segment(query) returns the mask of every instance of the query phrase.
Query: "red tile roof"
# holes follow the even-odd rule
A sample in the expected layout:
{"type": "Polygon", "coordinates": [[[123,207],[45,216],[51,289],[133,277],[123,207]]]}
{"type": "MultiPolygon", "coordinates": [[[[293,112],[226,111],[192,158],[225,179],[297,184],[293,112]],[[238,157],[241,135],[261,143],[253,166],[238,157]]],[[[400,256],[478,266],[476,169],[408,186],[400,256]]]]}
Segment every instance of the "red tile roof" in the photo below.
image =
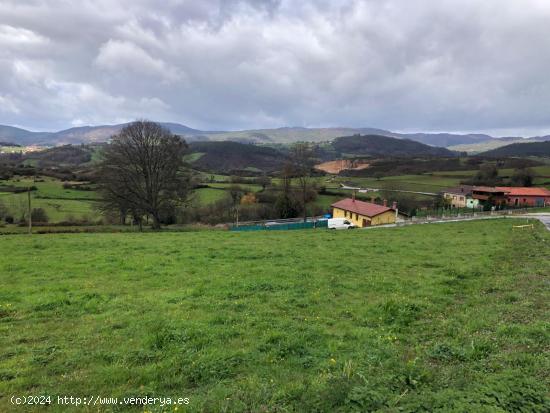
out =
{"type": "Polygon", "coordinates": [[[376,204],[347,198],[339,201],[331,205],[331,207],[337,208],[370,217],[372,217],[388,211],[393,211],[393,209],[391,208],[376,204]]]}
{"type": "Polygon", "coordinates": [[[550,197],[550,191],[544,188],[530,187],[496,187],[497,189],[502,191],[506,191],[508,196],[531,196],[546,197],[550,197]]]}

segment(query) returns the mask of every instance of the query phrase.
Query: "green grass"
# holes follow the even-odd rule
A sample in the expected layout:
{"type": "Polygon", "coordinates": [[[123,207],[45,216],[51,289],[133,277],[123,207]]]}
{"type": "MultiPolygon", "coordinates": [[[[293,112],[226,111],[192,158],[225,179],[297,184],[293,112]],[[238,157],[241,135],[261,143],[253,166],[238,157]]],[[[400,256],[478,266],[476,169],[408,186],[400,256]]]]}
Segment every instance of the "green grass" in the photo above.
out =
{"type": "MultiPolygon", "coordinates": [[[[365,411],[444,412],[549,411],[549,285],[550,233],[537,223],[534,230],[513,231],[514,220],[501,220],[410,226],[402,228],[343,231],[314,230],[279,232],[235,233],[226,232],[119,234],[17,235],[0,237],[0,411],[14,411],[7,396],[17,394],[133,396],[142,395],[190,397],[190,405],[179,411],[202,412],[332,412],[365,411]]],[[[77,411],[140,411],[144,409],[83,407],[77,411]]],[[[147,406],[146,411],[174,411],[164,408],[147,406]]],[[[64,410],[53,405],[48,411],[64,410]]]]}
{"type": "Polygon", "coordinates": [[[198,160],[203,156],[206,154],[203,152],[195,152],[189,154],[184,157],[184,160],[189,163],[192,163],[198,160]]]}
{"type": "Polygon", "coordinates": [[[17,153],[22,152],[26,149],[24,147],[16,146],[0,146],[0,153],[17,153]]]}
{"type": "MultiPolygon", "coordinates": [[[[16,179],[6,180],[0,180],[0,186],[4,185],[27,188],[32,185],[38,189],[33,192],[36,197],[43,198],[89,200],[93,200],[97,199],[97,194],[93,191],[88,191],[63,188],[63,182],[54,178],[46,177],[40,177],[37,179],[21,177],[16,179]]],[[[86,183],[70,182],[74,184],[81,184],[86,185],[86,183]]]]}
{"type": "Polygon", "coordinates": [[[206,205],[223,199],[227,196],[229,196],[229,193],[227,191],[214,188],[202,188],[195,190],[193,196],[197,201],[198,205],[206,205]]]}
{"type": "MultiPolygon", "coordinates": [[[[101,218],[101,214],[95,207],[95,203],[83,200],[59,199],[47,199],[37,198],[33,193],[32,202],[32,208],[44,208],[47,214],[50,223],[55,223],[77,219],[79,220],[84,219],[96,221],[101,218]]],[[[0,194],[0,200],[7,208],[10,213],[17,219],[22,215],[22,212],[27,210],[27,193],[21,193],[19,194],[10,194],[4,195],[0,194]]]]}
{"type": "MultiPolygon", "coordinates": [[[[368,178],[340,177],[329,177],[325,176],[312,178],[312,182],[316,182],[319,187],[324,186],[332,192],[336,192],[341,195],[322,195],[312,204],[318,208],[328,209],[330,204],[343,197],[350,196],[350,190],[340,190],[340,184],[344,183],[363,187],[378,188],[382,190],[372,195],[391,200],[399,197],[397,193],[383,190],[401,190],[437,193],[445,188],[456,186],[463,180],[476,173],[476,171],[444,171],[431,174],[392,176],[384,177],[380,179],[368,178]]],[[[42,183],[30,178],[22,178],[5,181],[0,181],[0,186],[5,185],[26,187],[33,184],[38,190],[33,192],[33,206],[45,208],[51,222],[55,223],[73,218],[80,219],[86,217],[94,221],[102,218],[94,206],[98,196],[96,192],[70,189],[63,189],[63,182],[52,178],[44,177],[42,183]]],[[[195,195],[198,205],[206,205],[217,201],[227,196],[227,191],[233,184],[229,182],[230,176],[220,175],[201,174],[202,181],[211,187],[196,190],[195,195]],[[217,181],[213,183],[207,182],[212,178],[217,181]]],[[[532,168],[536,174],[535,184],[549,187],[550,177],[550,164],[532,168]]],[[[0,199],[12,210],[12,214],[17,215],[17,210],[21,209],[21,195],[16,195],[9,193],[0,193],[0,199]]],[[[243,184],[238,184],[244,191],[257,192],[261,190],[261,185],[243,184]]],[[[409,197],[428,202],[433,199],[430,195],[408,194],[409,197]]],[[[512,174],[513,170],[503,170],[499,173],[506,176],[512,174]]],[[[272,180],[275,185],[281,185],[281,180],[276,178],[272,180]]]]}
{"type": "MultiPolygon", "coordinates": [[[[63,188],[63,182],[49,177],[44,177],[37,180],[30,178],[21,178],[4,181],[0,180],[0,186],[6,186],[25,187],[34,186],[38,189],[32,192],[32,208],[44,208],[49,218],[49,222],[54,223],[77,219],[77,220],[86,219],[96,221],[102,218],[96,207],[97,192],[92,191],[76,190],[63,188]]],[[[22,215],[22,211],[27,209],[27,193],[21,193],[17,194],[13,193],[4,192],[0,194],[0,200],[8,209],[10,213],[17,219],[22,215]]]]}
{"type": "Polygon", "coordinates": [[[261,185],[251,184],[246,184],[224,183],[210,183],[208,184],[211,188],[215,188],[227,190],[231,189],[231,187],[236,186],[237,186],[245,191],[252,192],[257,192],[261,190],[262,189],[261,185]]]}

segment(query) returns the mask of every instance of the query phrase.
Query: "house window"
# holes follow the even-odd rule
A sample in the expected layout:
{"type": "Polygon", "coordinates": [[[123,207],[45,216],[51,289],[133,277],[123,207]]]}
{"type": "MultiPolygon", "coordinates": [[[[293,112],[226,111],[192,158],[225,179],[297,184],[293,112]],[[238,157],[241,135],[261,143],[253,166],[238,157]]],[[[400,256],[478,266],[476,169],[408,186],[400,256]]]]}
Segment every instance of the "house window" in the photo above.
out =
{"type": "Polygon", "coordinates": [[[358,220],[359,218],[359,217],[357,213],[356,212],[355,219],[358,220]]]}
{"type": "Polygon", "coordinates": [[[344,216],[347,217],[347,211],[344,211],[344,216]]]}

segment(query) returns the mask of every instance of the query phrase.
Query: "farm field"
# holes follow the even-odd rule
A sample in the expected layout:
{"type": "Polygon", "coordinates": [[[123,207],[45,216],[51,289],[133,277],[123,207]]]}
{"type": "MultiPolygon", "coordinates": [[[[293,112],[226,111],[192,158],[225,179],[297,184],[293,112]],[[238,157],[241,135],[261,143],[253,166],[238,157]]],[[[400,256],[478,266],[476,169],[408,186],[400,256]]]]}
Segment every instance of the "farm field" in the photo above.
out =
{"type": "MultiPolygon", "coordinates": [[[[37,180],[26,178],[20,178],[7,181],[0,181],[0,200],[16,215],[26,208],[26,194],[15,194],[1,191],[1,186],[12,186],[21,187],[36,186],[37,190],[32,192],[34,208],[40,207],[45,209],[52,224],[64,221],[85,220],[96,222],[102,218],[96,207],[97,194],[93,191],[88,191],[63,188],[63,182],[52,178],[42,177],[37,180]]],[[[324,187],[333,194],[327,195],[321,195],[311,204],[318,210],[322,209],[328,210],[330,204],[343,197],[350,196],[350,190],[340,190],[340,184],[352,185],[362,187],[379,188],[380,192],[372,193],[376,196],[390,200],[400,198],[394,190],[400,190],[437,193],[443,189],[459,185],[460,181],[474,175],[477,171],[443,171],[428,174],[389,176],[378,179],[372,178],[337,176],[322,176],[311,179],[316,182],[318,187],[324,187]]],[[[228,191],[234,184],[229,182],[230,177],[225,175],[215,175],[201,174],[203,182],[209,188],[199,188],[194,193],[194,200],[197,206],[210,204],[228,197],[228,191]]],[[[540,166],[532,168],[536,175],[535,184],[550,187],[550,166],[540,166]]],[[[259,192],[263,188],[259,185],[249,184],[236,184],[247,192],[259,192]]],[[[434,198],[428,195],[416,194],[408,194],[409,197],[420,200],[429,201],[434,198]]],[[[502,169],[499,174],[506,176],[512,174],[514,170],[502,169]]],[[[271,180],[276,186],[281,184],[281,179],[275,178],[271,180]]]]}
{"type": "Polygon", "coordinates": [[[22,152],[26,149],[25,148],[18,146],[0,146],[0,153],[17,153],[22,152]]]}
{"type": "MultiPolygon", "coordinates": [[[[64,183],[56,179],[47,177],[43,177],[36,180],[27,178],[14,179],[6,181],[0,179],[0,187],[5,186],[26,188],[32,186],[38,188],[31,193],[33,208],[43,208],[46,212],[51,223],[79,220],[96,221],[101,220],[101,215],[96,206],[97,194],[93,191],[67,189],[63,187],[64,183]]],[[[0,200],[7,208],[13,216],[18,217],[27,210],[27,193],[0,192],[0,200]]]]}
{"type": "MultiPolygon", "coordinates": [[[[21,394],[128,396],[158,396],[189,397],[190,404],[179,411],[200,412],[285,411],[295,412],[376,411],[548,411],[549,323],[550,234],[537,220],[534,230],[516,231],[511,226],[520,220],[498,220],[410,226],[401,228],[343,231],[316,230],[243,233],[219,232],[120,234],[13,235],[0,237],[0,411],[13,411],[6,394],[21,394]]],[[[102,407],[81,407],[80,411],[140,411],[144,408],[102,407]]],[[[166,408],[147,406],[147,412],[174,411],[166,408]]],[[[61,411],[60,406],[51,406],[48,411],[61,411]]]]}

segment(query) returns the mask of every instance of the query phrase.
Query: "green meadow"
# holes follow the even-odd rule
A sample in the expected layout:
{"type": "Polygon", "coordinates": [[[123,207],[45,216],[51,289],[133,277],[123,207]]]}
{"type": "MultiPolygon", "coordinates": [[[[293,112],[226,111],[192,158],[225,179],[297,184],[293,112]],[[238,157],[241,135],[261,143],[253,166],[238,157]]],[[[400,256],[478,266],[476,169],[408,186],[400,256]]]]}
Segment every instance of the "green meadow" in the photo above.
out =
{"type": "MultiPolygon", "coordinates": [[[[2,186],[28,187],[33,185],[38,189],[32,193],[34,208],[44,208],[51,223],[82,221],[99,222],[102,217],[97,208],[97,192],[63,188],[63,183],[55,178],[43,177],[36,179],[19,177],[6,181],[0,180],[0,200],[16,218],[26,209],[26,193],[18,194],[2,191],[2,186]]],[[[438,193],[442,189],[459,185],[460,181],[469,178],[477,172],[473,171],[444,171],[427,174],[390,176],[380,178],[333,176],[312,177],[318,188],[324,187],[332,193],[328,195],[321,194],[311,205],[319,209],[328,210],[330,205],[343,197],[350,196],[350,191],[340,189],[342,184],[381,189],[373,195],[389,199],[399,199],[404,195],[392,191],[397,190],[438,193]]],[[[207,205],[229,197],[228,190],[235,185],[229,182],[230,176],[201,173],[199,181],[209,187],[196,189],[192,198],[196,206],[207,205]]],[[[535,174],[535,184],[550,188],[550,165],[531,168],[535,174]]],[[[245,184],[236,184],[245,191],[255,193],[262,190],[261,185],[245,184]]],[[[408,197],[426,201],[432,200],[433,196],[418,194],[407,194],[408,197]]],[[[513,169],[502,169],[499,173],[503,176],[508,176],[513,173],[513,169]]],[[[280,178],[272,178],[273,185],[281,185],[280,178]]]]}
{"type": "MultiPolygon", "coordinates": [[[[31,192],[31,198],[32,208],[43,208],[46,212],[50,222],[54,223],[66,221],[84,220],[89,221],[100,221],[101,215],[97,208],[97,193],[92,190],[81,190],[66,188],[63,187],[64,182],[51,177],[39,177],[38,179],[26,178],[22,178],[7,180],[0,180],[0,187],[4,186],[13,187],[20,187],[24,188],[33,187],[37,188],[31,192]]],[[[27,193],[0,192],[0,202],[8,209],[9,213],[17,219],[27,210],[27,193]]],[[[71,184],[82,184],[76,182],[68,183],[71,184]]]]}
{"type": "MultiPolygon", "coordinates": [[[[533,230],[512,228],[525,220],[496,220],[349,231],[312,230],[239,233],[220,231],[174,233],[15,235],[0,237],[0,411],[17,411],[9,402],[10,395],[137,396],[189,397],[190,405],[178,407],[181,412],[549,412],[549,319],[550,233],[536,221],[533,230]]],[[[20,411],[151,412],[174,411],[174,407],[82,406],[77,410],[52,404],[48,409],[26,407],[20,411]]]]}

